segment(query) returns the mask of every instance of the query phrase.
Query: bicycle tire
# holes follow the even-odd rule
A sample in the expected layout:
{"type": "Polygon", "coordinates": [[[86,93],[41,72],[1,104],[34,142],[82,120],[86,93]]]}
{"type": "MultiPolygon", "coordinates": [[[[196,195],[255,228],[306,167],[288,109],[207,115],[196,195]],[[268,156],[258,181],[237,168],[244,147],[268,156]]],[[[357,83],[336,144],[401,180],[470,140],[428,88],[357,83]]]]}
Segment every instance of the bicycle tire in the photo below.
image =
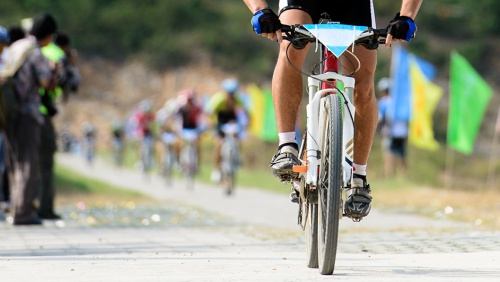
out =
{"type": "Polygon", "coordinates": [[[320,273],[324,275],[331,275],[334,271],[337,249],[339,221],[342,214],[341,208],[342,164],[342,139],[343,129],[342,110],[343,104],[339,95],[329,95],[322,99],[322,106],[320,118],[320,122],[325,125],[320,143],[321,153],[322,153],[319,178],[318,189],[318,257],[320,273]]]}
{"type": "Polygon", "coordinates": [[[141,145],[141,153],[142,169],[143,173],[147,174],[152,168],[153,164],[153,147],[152,140],[144,140],[141,145]]]}
{"type": "Polygon", "coordinates": [[[233,140],[229,139],[225,139],[221,149],[222,159],[221,171],[222,177],[222,182],[224,186],[226,194],[230,196],[233,192],[235,187],[235,177],[237,166],[238,166],[237,161],[237,157],[238,151],[237,145],[233,140]]]}
{"type": "Polygon", "coordinates": [[[197,160],[197,156],[196,147],[195,145],[190,143],[191,144],[186,144],[184,148],[183,149],[183,161],[184,159],[183,168],[186,180],[186,187],[189,189],[194,189],[194,180],[196,172],[197,160]]]}
{"type": "Polygon", "coordinates": [[[175,157],[173,148],[169,145],[166,145],[163,160],[163,175],[167,183],[171,182],[173,178],[173,173],[175,162],[175,157]]]}
{"type": "Polygon", "coordinates": [[[223,182],[225,186],[225,189],[226,193],[228,196],[232,194],[234,189],[234,183],[235,177],[234,172],[230,172],[226,174],[225,175],[223,178],[223,182]]]}

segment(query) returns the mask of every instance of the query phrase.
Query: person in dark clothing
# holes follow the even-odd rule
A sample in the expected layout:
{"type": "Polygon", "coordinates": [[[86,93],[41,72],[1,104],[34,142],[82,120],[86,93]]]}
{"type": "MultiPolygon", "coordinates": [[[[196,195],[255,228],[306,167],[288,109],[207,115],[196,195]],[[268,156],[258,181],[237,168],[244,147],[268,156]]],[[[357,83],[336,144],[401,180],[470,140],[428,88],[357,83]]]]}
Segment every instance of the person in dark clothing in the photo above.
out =
{"type": "Polygon", "coordinates": [[[39,225],[43,222],[38,216],[34,203],[37,193],[37,179],[39,156],[40,132],[43,118],[40,112],[40,88],[51,90],[56,86],[49,61],[41,52],[41,47],[48,45],[52,40],[52,36],[57,30],[57,23],[51,15],[44,13],[37,16],[34,20],[30,36],[19,40],[10,46],[9,55],[22,54],[17,61],[5,66],[7,73],[11,75],[20,104],[19,114],[14,124],[14,134],[10,137],[12,167],[10,172],[12,181],[11,210],[14,225],[39,225]]]}

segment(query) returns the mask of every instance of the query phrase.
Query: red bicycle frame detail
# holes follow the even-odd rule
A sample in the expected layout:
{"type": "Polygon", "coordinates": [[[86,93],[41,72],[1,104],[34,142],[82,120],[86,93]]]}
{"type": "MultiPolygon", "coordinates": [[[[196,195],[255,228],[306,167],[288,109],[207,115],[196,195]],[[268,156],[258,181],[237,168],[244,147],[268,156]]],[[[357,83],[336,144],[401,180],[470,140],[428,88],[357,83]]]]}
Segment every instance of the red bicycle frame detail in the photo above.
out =
{"type": "MultiPolygon", "coordinates": [[[[322,73],[330,72],[334,72],[338,73],[339,68],[338,65],[338,58],[324,46],[322,44],[322,58],[323,60],[322,73]]],[[[332,88],[332,84],[335,85],[335,81],[331,81],[333,82],[322,82],[322,89],[331,88],[332,88]]]]}

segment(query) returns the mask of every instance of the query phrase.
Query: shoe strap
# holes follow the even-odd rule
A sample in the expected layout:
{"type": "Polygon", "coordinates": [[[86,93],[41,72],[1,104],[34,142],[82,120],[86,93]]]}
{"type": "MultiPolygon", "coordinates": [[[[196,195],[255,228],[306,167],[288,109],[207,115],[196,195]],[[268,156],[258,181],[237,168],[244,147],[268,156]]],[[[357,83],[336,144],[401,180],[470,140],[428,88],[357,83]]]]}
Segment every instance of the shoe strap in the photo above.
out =
{"type": "Polygon", "coordinates": [[[271,166],[278,163],[282,160],[285,159],[289,159],[296,163],[300,164],[299,160],[298,159],[295,154],[287,152],[279,152],[278,154],[274,155],[270,163],[271,166]]]}

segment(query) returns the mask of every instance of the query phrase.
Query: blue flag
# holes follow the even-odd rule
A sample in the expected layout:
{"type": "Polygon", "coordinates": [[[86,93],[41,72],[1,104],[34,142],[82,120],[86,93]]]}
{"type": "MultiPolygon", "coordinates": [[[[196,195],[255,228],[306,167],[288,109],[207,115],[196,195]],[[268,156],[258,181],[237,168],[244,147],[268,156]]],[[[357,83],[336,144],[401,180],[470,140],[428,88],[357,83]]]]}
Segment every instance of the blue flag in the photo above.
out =
{"type": "Polygon", "coordinates": [[[391,117],[396,121],[403,121],[408,122],[412,116],[411,109],[412,111],[411,99],[412,87],[410,75],[410,60],[415,60],[425,77],[429,80],[433,80],[436,73],[436,71],[433,65],[419,58],[403,49],[399,44],[395,44],[393,48],[391,71],[392,82],[393,82],[390,92],[393,99],[393,108],[389,110],[391,117]]]}

